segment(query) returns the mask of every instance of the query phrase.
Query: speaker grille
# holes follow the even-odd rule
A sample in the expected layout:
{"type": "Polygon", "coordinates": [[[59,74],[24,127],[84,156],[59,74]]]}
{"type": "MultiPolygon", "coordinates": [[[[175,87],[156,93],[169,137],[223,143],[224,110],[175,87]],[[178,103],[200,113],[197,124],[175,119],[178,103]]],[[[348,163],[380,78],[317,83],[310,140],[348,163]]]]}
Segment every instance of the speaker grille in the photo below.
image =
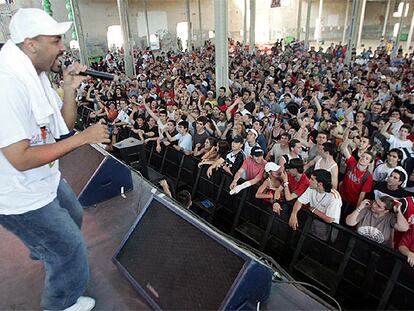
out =
{"type": "Polygon", "coordinates": [[[102,153],[98,152],[96,149],[89,145],[82,146],[84,147],[76,149],[70,153],[64,156],[60,161],[60,168],[63,176],[68,182],[71,186],[75,194],[78,196],[105,157],[102,153]]]}
{"type": "Polygon", "coordinates": [[[154,199],[116,257],[120,264],[127,270],[130,275],[157,303],[163,310],[217,310],[223,302],[226,295],[232,286],[243,267],[245,261],[194,226],[154,199]]]}

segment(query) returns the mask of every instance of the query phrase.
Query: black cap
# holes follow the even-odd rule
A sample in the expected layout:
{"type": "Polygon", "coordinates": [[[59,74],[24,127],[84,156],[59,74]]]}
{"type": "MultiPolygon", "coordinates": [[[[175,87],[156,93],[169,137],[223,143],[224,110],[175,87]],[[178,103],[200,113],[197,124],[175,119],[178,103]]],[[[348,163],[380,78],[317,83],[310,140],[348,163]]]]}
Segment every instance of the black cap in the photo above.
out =
{"type": "Polygon", "coordinates": [[[243,143],[244,141],[243,137],[239,135],[238,135],[233,138],[233,142],[238,143],[243,143]]]}
{"type": "Polygon", "coordinates": [[[260,146],[254,146],[251,150],[251,156],[263,156],[264,152],[261,148],[260,146]]]}
{"type": "Polygon", "coordinates": [[[289,162],[285,164],[285,169],[292,169],[303,168],[304,164],[302,159],[298,158],[294,158],[289,161],[289,162]]]}

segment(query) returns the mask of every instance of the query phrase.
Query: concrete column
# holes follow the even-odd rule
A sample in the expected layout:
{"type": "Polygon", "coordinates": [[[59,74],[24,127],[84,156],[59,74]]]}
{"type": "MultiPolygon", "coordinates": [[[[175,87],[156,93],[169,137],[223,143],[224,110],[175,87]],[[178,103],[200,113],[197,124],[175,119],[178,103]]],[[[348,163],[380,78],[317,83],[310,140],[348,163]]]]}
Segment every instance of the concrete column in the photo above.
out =
{"type": "Polygon", "coordinates": [[[345,60],[345,64],[349,65],[351,60],[351,56],[352,48],[354,45],[356,36],[355,35],[357,28],[358,10],[360,6],[360,0],[353,0],[352,5],[352,12],[349,30],[348,37],[347,46],[347,50],[345,60]]]}
{"type": "Polygon", "coordinates": [[[245,47],[247,43],[247,0],[244,0],[244,9],[243,32],[243,46],[245,47]]]}
{"type": "Polygon", "coordinates": [[[255,29],[256,9],[256,0],[250,0],[250,17],[249,44],[249,51],[250,55],[252,53],[254,48],[255,48],[255,29]]]}
{"type": "Polygon", "coordinates": [[[317,43],[321,43],[322,33],[322,26],[321,22],[323,9],[323,0],[320,0],[319,5],[318,15],[318,19],[316,21],[315,34],[315,38],[317,42],[317,43]]]}
{"type": "Polygon", "coordinates": [[[148,12],[148,0],[145,0],[144,3],[144,12],[146,27],[147,44],[147,48],[148,46],[151,50],[150,33],[149,25],[148,12]]]}
{"type": "Polygon", "coordinates": [[[390,8],[391,0],[387,0],[386,13],[385,11],[384,19],[384,23],[382,31],[381,37],[384,37],[386,32],[387,22],[388,24],[388,19],[390,8]]]}
{"type": "Polygon", "coordinates": [[[357,40],[356,45],[355,47],[357,48],[359,47],[361,43],[361,39],[363,26],[365,13],[366,5],[366,0],[362,0],[362,7],[360,13],[359,27],[357,40]]]}
{"type": "Polygon", "coordinates": [[[117,0],[118,9],[119,13],[121,28],[123,39],[124,56],[124,60],[125,72],[128,77],[133,78],[135,75],[135,67],[133,59],[133,55],[131,45],[131,34],[129,25],[128,8],[128,0],[117,0]]]}
{"type": "Polygon", "coordinates": [[[228,60],[228,0],[214,0],[214,8],[215,30],[215,58],[216,62],[215,66],[216,86],[216,90],[218,91],[220,87],[224,86],[228,92],[228,67],[229,69],[228,60]]]}
{"type": "Polygon", "coordinates": [[[297,41],[300,41],[301,28],[301,24],[302,8],[302,4],[303,0],[298,0],[298,9],[297,22],[297,26],[296,37],[297,41]]]}
{"type": "Polygon", "coordinates": [[[400,44],[400,33],[403,25],[404,19],[405,9],[406,11],[407,0],[404,0],[404,2],[401,16],[399,21],[399,25],[398,29],[397,36],[391,55],[391,59],[395,58],[397,54],[398,49],[400,44]]]}
{"type": "Polygon", "coordinates": [[[199,25],[199,46],[201,49],[203,45],[203,41],[202,34],[203,36],[202,23],[201,6],[201,0],[198,0],[198,9],[199,25]]]}
{"type": "Polygon", "coordinates": [[[186,11],[188,27],[188,35],[187,46],[187,50],[190,51],[192,50],[192,30],[191,23],[190,0],[186,0],[186,11]]]}
{"type": "Polygon", "coordinates": [[[79,44],[80,56],[80,60],[82,64],[84,64],[89,65],[88,60],[88,55],[86,46],[85,41],[82,24],[81,21],[80,12],[78,4],[78,0],[70,0],[70,2],[72,9],[74,21],[74,24],[78,42],[79,44]]]}
{"type": "Polygon", "coordinates": [[[347,2],[345,15],[345,19],[343,33],[342,39],[341,43],[343,44],[345,43],[345,39],[348,26],[349,9],[350,3],[351,0],[346,0],[347,2]]]}
{"type": "Polygon", "coordinates": [[[312,0],[308,0],[307,3],[307,8],[306,25],[305,36],[304,47],[307,51],[309,48],[309,42],[310,24],[310,18],[311,14],[312,0]]]}
{"type": "Polygon", "coordinates": [[[406,50],[409,50],[411,43],[413,34],[414,26],[414,13],[413,11],[413,15],[412,17],[409,31],[407,40],[406,45],[406,50]]]}

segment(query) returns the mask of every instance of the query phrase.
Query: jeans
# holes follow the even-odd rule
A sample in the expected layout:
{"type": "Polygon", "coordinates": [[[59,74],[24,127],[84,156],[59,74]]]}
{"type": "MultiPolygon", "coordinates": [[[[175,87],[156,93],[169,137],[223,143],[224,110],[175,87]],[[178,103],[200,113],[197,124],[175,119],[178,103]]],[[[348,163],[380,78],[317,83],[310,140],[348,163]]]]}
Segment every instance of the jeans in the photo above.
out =
{"type": "Polygon", "coordinates": [[[81,295],[85,292],[89,278],[89,272],[86,246],[80,230],[83,213],[82,207],[67,182],[61,179],[57,193],[57,198],[42,208],[19,215],[0,215],[0,224],[21,239],[31,253],[31,257],[44,261],[45,275],[45,281],[42,302],[43,309],[52,310],[62,310],[74,304],[81,295]]]}

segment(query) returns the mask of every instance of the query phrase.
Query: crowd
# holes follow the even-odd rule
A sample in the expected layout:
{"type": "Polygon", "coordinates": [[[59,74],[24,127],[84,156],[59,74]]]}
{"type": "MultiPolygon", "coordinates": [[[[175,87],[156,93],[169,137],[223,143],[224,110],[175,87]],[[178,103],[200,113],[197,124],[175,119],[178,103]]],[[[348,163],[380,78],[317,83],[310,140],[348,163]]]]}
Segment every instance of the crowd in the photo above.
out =
{"type": "Polygon", "coordinates": [[[289,224],[295,230],[298,226],[297,212],[305,206],[322,221],[316,222],[312,229],[321,239],[327,239],[327,223],[336,223],[353,228],[359,233],[377,242],[400,250],[407,258],[409,264],[414,266],[414,229],[409,229],[414,223],[414,155],[412,125],[414,118],[414,83],[412,54],[404,54],[400,48],[396,57],[392,60],[382,40],[376,49],[368,48],[358,55],[353,48],[350,67],[344,61],[347,47],[333,44],[327,48],[305,50],[301,42],[286,44],[278,40],[269,52],[256,51],[251,56],[239,43],[229,40],[232,53],[229,62],[229,87],[216,89],[214,66],[214,45],[208,42],[200,49],[189,52],[160,52],[155,56],[151,50],[135,50],[136,79],[128,79],[123,72],[123,50],[108,52],[102,61],[92,64],[95,69],[119,74],[119,81],[112,82],[89,79],[82,84],[78,92],[78,104],[88,122],[92,123],[102,118],[106,119],[112,134],[112,143],[131,136],[145,143],[154,141],[157,153],[167,146],[200,158],[200,165],[207,165],[207,175],[211,176],[217,170],[223,170],[234,177],[230,187],[230,194],[235,195],[245,188],[257,185],[256,197],[270,203],[277,214],[288,202],[292,208],[289,224]]]}

